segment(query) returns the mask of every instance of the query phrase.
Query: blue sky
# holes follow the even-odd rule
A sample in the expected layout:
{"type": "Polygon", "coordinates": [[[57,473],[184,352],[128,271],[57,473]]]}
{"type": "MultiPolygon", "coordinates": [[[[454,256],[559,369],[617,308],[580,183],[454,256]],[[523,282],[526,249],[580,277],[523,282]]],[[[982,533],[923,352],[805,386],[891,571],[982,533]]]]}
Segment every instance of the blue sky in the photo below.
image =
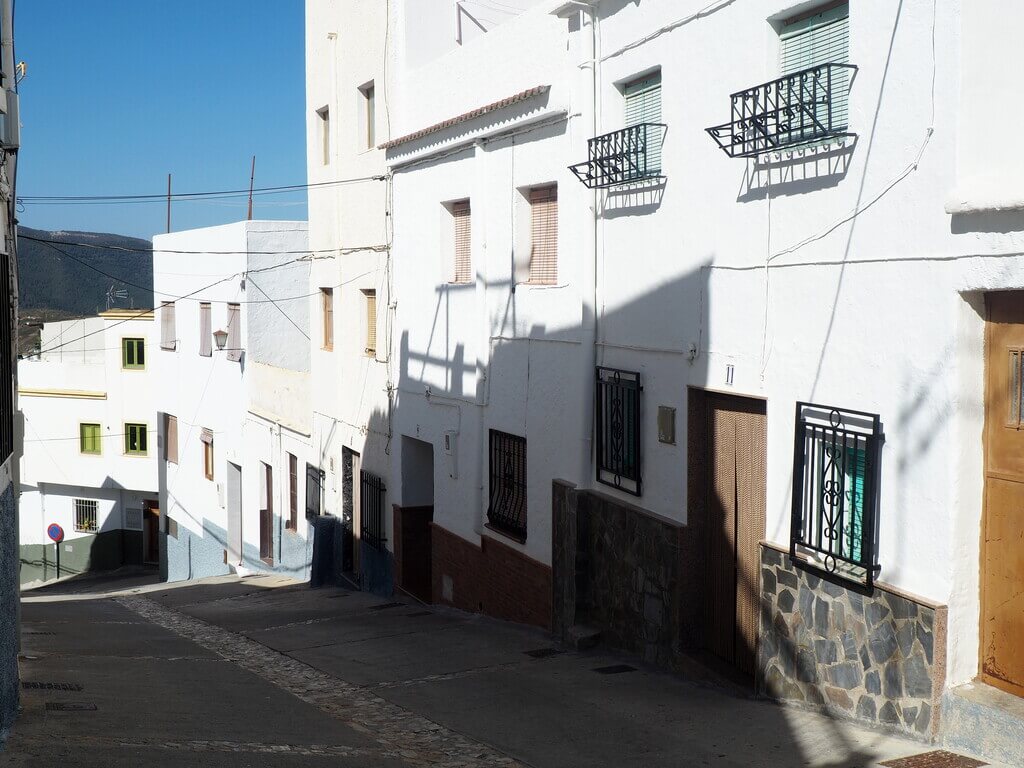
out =
{"type": "MultiPolygon", "coordinates": [[[[18,196],[166,193],[166,175],[172,172],[174,192],[247,188],[252,154],[256,155],[256,187],[305,183],[304,0],[23,0],[16,5],[16,54],[29,65],[20,87],[22,135],[18,174],[18,196]]],[[[113,232],[147,238],[166,229],[166,206],[164,202],[120,205],[26,205],[18,220],[28,227],[113,232]]],[[[173,203],[172,228],[176,230],[218,224],[246,218],[245,200],[173,203]]],[[[305,219],[305,192],[256,199],[255,218],[305,219]]]]}

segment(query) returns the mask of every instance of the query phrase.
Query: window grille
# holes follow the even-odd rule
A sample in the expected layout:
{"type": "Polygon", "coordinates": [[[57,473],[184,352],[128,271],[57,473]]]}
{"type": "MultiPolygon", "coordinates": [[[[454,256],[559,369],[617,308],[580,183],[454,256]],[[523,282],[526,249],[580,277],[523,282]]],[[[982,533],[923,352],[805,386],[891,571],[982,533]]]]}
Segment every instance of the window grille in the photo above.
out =
{"type": "Polygon", "coordinates": [[[212,356],[212,333],[211,304],[204,302],[199,304],[200,316],[199,339],[199,355],[208,357],[212,356]]]}
{"type": "Polygon", "coordinates": [[[161,306],[161,340],[160,345],[163,350],[175,351],[177,342],[176,337],[175,302],[164,302],[161,306]]]}
{"type": "Polygon", "coordinates": [[[227,327],[228,337],[226,343],[226,354],[229,361],[237,362],[241,360],[242,353],[241,328],[241,316],[240,305],[236,303],[231,303],[227,305],[227,327]]]}
{"type": "Polygon", "coordinates": [[[641,480],[641,410],[640,406],[642,389],[639,373],[598,367],[596,379],[596,399],[597,441],[596,452],[598,481],[638,496],[642,495],[641,480]]]}
{"type": "Polygon", "coordinates": [[[871,590],[877,570],[875,540],[880,449],[883,439],[880,417],[874,414],[806,403],[797,403],[794,453],[793,500],[791,527],[791,554],[794,564],[855,587],[871,590]]]}
{"type": "Polygon", "coordinates": [[[360,470],[360,507],[361,539],[380,551],[384,551],[386,538],[384,511],[385,486],[381,478],[365,470],[360,470]]]}
{"type": "Polygon", "coordinates": [[[122,358],[123,368],[128,369],[141,369],[145,368],[145,340],[141,338],[122,338],[122,358]]]}
{"type": "Polygon", "coordinates": [[[97,518],[98,502],[94,500],[74,499],[74,525],[75,531],[82,532],[94,532],[98,531],[97,518]]]}
{"type": "Polygon", "coordinates": [[[84,454],[102,454],[102,446],[101,425],[97,423],[80,423],[80,452],[84,454]]]}
{"type": "Polygon", "coordinates": [[[529,282],[533,284],[555,284],[557,280],[558,226],[558,209],[557,186],[551,185],[530,190],[531,228],[531,248],[529,266],[529,282]]]}
{"type": "Polygon", "coordinates": [[[178,463],[178,425],[176,416],[168,414],[164,414],[164,419],[165,461],[176,464],[178,463]]]}
{"type": "Polygon", "coordinates": [[[527,447],[526,438],[491,429],[489,435],[489,497],[488,520],[493,527],[524,539],[527,534],[527,502],[526,467],[527,447]]]}
{"type": "Polygon", "coordinates": [[[471,236],[471,208],[469,200],[452,204],[451,210],[454,226],[454,264],[453,283],[468,283],[472,281],[471,236]]]}
{"type": "Polygon", "coordinates": [[[143,512],[142,508],[125,508],[125,515],[124,526],[126,530],[138,531],[143,530],[143,512]]]}
{"type": "Polygon", "coordinates": [[[148,446],[147,425],[136,423],[127,423],[125,427],[124,442],[125,440],[125,454],[134,455],[146,455],[148,451],[148,446]]]}

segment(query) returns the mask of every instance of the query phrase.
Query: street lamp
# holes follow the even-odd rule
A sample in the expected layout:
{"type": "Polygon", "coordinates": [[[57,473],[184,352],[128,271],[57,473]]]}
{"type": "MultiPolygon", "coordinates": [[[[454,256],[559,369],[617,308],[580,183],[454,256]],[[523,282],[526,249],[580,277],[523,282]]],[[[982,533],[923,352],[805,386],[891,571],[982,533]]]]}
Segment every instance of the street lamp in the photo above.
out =
{"type": "Polygon", "coordinates": [[[218,350],[224,350],[228,337],[228,332],[222,329],[214,332],[213,335],[218,350]]]}

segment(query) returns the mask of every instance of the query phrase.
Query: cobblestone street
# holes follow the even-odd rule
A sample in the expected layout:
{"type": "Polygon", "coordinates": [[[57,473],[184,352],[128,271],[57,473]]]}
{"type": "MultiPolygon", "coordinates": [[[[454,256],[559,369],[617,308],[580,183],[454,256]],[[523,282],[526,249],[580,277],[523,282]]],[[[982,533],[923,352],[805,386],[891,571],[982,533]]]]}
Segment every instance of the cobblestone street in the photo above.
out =
{"type": "Polygon", "coordinates": [[[19,766],[447,766],[784,766],[857,767],[927,751],[927,745],[884,736],[797,709],[786,709],[647,669],[634,660],[599,650],[580,653],[554,647],[545,633],[472,615],[339,589],[314,590],[278,577],[215,579],[174,588],[130,580],[71,583],[32,593],[23,602],[22,713],[1,764],[19,766]]]}

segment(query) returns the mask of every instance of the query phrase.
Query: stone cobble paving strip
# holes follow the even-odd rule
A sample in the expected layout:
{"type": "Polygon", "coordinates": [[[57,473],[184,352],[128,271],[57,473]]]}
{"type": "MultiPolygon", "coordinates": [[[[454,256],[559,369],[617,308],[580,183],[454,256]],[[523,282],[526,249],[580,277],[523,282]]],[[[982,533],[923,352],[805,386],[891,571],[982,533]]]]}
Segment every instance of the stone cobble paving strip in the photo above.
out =
{"type": "Polygon", "coordinates": [[[248,638],[188,616],[143,597],[120,597],[115,601],[151,622],[190,640],[263,679],[380,743],[385,757],[399,758],[411,766],[437,766],[441,768],[527,768],[523,764],[491,747],[477,742],[383,699],[364,688],[333,677],[291,657],[272,650],[248,638]]]}

